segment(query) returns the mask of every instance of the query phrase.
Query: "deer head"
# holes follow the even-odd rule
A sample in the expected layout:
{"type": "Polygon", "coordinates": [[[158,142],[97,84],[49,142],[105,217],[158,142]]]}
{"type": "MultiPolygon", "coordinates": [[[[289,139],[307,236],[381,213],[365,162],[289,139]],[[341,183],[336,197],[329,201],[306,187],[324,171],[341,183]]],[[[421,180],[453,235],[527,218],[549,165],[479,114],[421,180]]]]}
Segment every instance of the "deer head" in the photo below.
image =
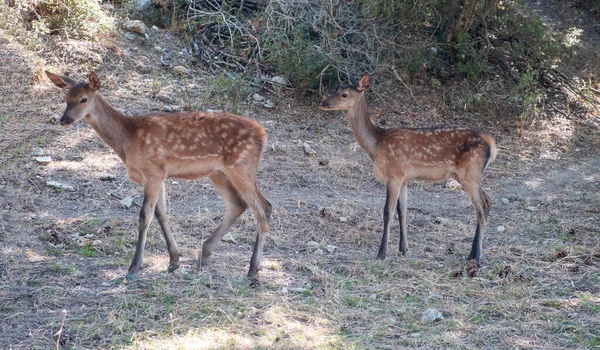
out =
{"type": "Polygon", "coordinates": [[[97,98],[100,85],[99,79],[95,73],[91,72],[89,76],[89,81],[85,83],[77,83],[70,78],[56,75],[47,71],[45,73],[52,82],[57,86],[64,89],[68,89],[65,99],[67,106],[60,120],[60,124],[63,126],[69,126],[79,120],[89,116],[94,109],[97,98]]]}
{"type": "Polygon", "coordinates": [[[366,71],[361,77],[358,83],[350,73],[349,78],[351,85],[342,88],[333,95],[323,100],[320,104],[321,109],[326,110],[350,110],[370,86],[371,80],[369,75],[366,71]]]}

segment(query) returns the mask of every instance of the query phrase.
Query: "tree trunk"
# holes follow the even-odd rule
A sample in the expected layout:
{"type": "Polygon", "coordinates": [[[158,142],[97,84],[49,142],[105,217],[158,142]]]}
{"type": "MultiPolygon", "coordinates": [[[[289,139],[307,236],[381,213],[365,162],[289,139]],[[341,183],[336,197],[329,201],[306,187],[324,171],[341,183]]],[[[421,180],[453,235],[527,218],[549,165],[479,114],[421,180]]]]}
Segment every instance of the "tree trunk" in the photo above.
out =
{"type": "Polygon", "coordinates": [[[460,0],[458,1],[449,1],[455,5],[449,6],[451,10],[447,28],[447,36],[446,38],[448,42],[456,42],[460,37],[462,35],[468,31],[472,26],[476,16],[477,5],[480,0],[460,0]]]}

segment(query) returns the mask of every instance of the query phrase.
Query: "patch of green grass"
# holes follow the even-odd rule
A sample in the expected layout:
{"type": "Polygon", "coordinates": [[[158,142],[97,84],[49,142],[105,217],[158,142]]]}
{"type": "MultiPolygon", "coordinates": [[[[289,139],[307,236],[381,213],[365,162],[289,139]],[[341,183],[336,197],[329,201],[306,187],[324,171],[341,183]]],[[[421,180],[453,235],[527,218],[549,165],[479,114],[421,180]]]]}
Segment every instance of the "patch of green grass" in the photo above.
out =
{"type": "Polygon", "coordinates": [[[60,264],[53,264],[49,266],[47,270],[54,273],[62,275],[73,275],[77,273],[78,271],[77,269],[71,266],[67,266],[60,264]]]}
{"type": "Polygon", "coordinates": [[[32,286],[37,286],[42,285],[43,281],[41,279],[33,278],[26,281],[27,285],[32,286]]]}
{"type": "Polygon", "coordinates": [[[45,250],[46,254],[50,256],[59,257],[63,255],[63,251],[62,249],[48,244],[48,245],[45,246],[45,250]]]}
{"type": "Polygon", "coordinates": [[[101,254],[100,253],[96,248],[90,245],[83,245],[85,246],[78,247],[77,251],[82,256],[91,258],[93,257],[97,257],[101,254]]]}
{"type": "Polygon", "coordinates": [[[82,236],[88,235],[94,233],[96,227],[97,227],[101,224],[101,220],[98,218],[92,218],[90,219],[84,220],[80,226],[80,232],[82,236]]]}
{"type": "Polygon", "coordinates": [[[357,307],[361,304],[361,300],[360,297],[356,296],[348,296],[344,297],[344,305],[348,307],[356,308],[357,307]]]}

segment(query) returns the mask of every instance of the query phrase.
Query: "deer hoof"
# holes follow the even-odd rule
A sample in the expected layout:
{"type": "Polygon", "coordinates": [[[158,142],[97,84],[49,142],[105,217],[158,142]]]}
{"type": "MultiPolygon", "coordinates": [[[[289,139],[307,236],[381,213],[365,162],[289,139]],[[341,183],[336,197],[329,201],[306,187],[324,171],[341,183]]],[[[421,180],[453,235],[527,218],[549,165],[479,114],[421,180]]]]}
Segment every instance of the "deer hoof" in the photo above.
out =
{"type": "Polygon", "coordinates": [[[180,266],[181,265],[175,264],[171,264],[168,268],[167,272],[171,273],[177,270],[180,266]]]}
{"type": "Polygon", "coordinates": [[[125,277],[126,280],[129,281],[133,281],[137,279],[137,275],[132,273],[128,273],[125,277]]]}

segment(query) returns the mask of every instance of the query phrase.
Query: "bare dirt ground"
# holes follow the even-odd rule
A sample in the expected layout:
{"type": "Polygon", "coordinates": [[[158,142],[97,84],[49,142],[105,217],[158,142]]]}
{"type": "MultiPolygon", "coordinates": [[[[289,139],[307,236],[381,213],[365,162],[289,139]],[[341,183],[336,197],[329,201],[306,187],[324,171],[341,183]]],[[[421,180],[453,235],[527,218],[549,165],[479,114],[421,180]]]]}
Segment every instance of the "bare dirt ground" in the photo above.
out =
{"type": "Polygon", "coordinates": [[[387,261],[374,261],[381,236],[384,187],[375,180],[369,159],[357,145],[343,115],[319,111],[316,103],[298,101],[289,90],[281,92],[274,110],[246,103],[242,111],[262,123],[269,134],[269,148],[263,158],[258,184],[274,206],[270,240],[265,249],[260,286],[251,289],[245,277],[254,239],[254,218],[247,212],[231,231],[238,244],[221,242],[208,269],[199,273],[193,270],[198,249],[223,216],[223,204],[208,181],[168,180],[170,221],[183,255],[183,267],[171,274],[166,273],[169,258],[158,225],[151,226],[143,271],[134,283],[122,280],[134,252],[141,188],[128,180],[119,159],[84,122],[66,130],[55,124],[64,107],[63,93],[42,76],[45,69],[83,80],[91,68],[99,73],[105,98],[124,113],[145,113],[192,101],[195,108],[203,108],[204,80],[200,71],[181,77],[161,67],[159,45],[170,50],[175,64],[184,64],[178,45],[166,32],[157,31],[147,43],[130,43],[119,37],[91,42],[64,41],[55,37],[44,52],[33,54],[0,31],[0,100],[0,332],[0,349],[174,349],[253,348],[264,349],[529,348],[600,348],[600,166],[598,129],[584,117],[563,112],[518,133],[513,118],[494,118],[458,111],[438,112],[439,94],[424,87],[411,87],[421,106],[401,87],[390,87],[388,101],[375,92],[368,97],[375,115],[389,124],[420,126],[444,123],[467,124],[484,129],[496,137],[501,153],[486,173],[484,185],[493,202],[480,268],[465,268],[476,220],[466,196],[453,184],[410,183],[408,207],[409,255],[397,256],[398,227],[395,223],[387,261]],[[430,307],[441,311],[445,319],[432,323],[421,323],[421,313],[430,307]],[[54,160],[49,165],[36,164],[33,153],[40,149],[54,160]],[[45,185],[48,180],[73,185],[74,191],[57,190],[45,185]],[[307,156],[301,146],[307,140],[318,155],[307,156]],[[118,198],[133,197],[133,206],[123,209],[118,198]],[[311,240],[319,243],[323,255],[306,245],[311,240]],[[100,181],[104,172],[117,175],[114,181],[100,181]],[[336,251],[327,252],[326,245],[336,245],[336,251]]]}

